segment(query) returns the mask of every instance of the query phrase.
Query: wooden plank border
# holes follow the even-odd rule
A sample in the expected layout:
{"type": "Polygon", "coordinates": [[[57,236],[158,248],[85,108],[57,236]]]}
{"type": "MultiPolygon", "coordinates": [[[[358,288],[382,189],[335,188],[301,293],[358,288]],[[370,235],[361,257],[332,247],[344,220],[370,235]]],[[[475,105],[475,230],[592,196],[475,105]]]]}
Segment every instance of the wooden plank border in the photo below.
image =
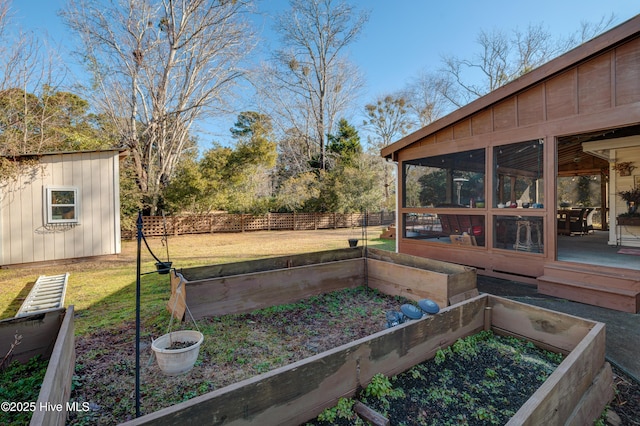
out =
{"type": "Polygon", "coordinates": [[[295,255],[282,256],[246,261],[192,267],[180,269],[179,272],[189,281],[195,281],[234,275],[268,271],[335,261],[359,258],[363,256],[362,248],[358,247],[314,252],[295,255]]]}
{"type": "Polygon", "coordinates": [[[432,299],[441,307],[446,307],[453,296],[476,290],[476,269],[453,264],[374,250],[370,252],[371,258],[364,258],[362,248],[348,248],[300,255],[278,257],[245,262],[189,268],[173,273],[171,279],[171,295],[166,308],[178,319],[183,319],[187,305],[195,318],[232,313],[244,313],[270,306],[294,302],[313,295],[360,285],[365,285],[390,295],[404,296],[415,301],[426,298],[432,299]]]}
{"type": "Polygon", "coordinates": [[[448,274],[372,259],[367,259],[367,281],[369,286],[389,295],[400,296],[416,301],[427,298],[431,299],[441,307],[449,306],[449,299],[451,295],[470,290],[476,287],[475,274],[472,280],[467,281],[458,279],[457,274],[448,274]]]}
{"type": "Polygon", "coordinates": [[[57,336],[36,404],[36,409],[33,413],[30,423],[33,426],[65,426],[68,415],[68,404],[71,392],[72,377],[74,373],[76,356],[75,352],[74,325],[74,306],[70,305],[67,310],[57,336]]]}
{"type": "Polygon", "coordinates": [[[40,355],[46,360],[51,356],[58,333],[65,314],[65,308],[59,308],[47,312],[31,314],[20,317],[16,317],[0,320],[0,353],[4,355],[8,352],[10,346],[14,341],[14,334],[22,335],[22,341],[14,350],[11,360],[17,360],[20,362],[25,363],[35,356],[40,355]]]}
{"type": "Polygon", "coordinates": [[[490,304],[492,316],[491,320],[492,328],[495,332],[512,335],[529,340],[539,346],[549,350],[566,354],[573,350],[591,330],[595,326],[594,322],[570,315],[547,309],[517,302],[509,299],[493,297],[490,304]]]}
{"type": "MultiPolygon", "coordinates": [[[[596,382],[601,371],[605,366],[604,352],[605,344],[605,325],[597,322],[592,329],[568,355],[555,371],[516,413],[507,424],[514,425],[572,424],[572,416],[579,415],[579,411],[574,412],[584,395],[588,394],[594,382],[596,382]]],[[[587,423],[592,424],[613,396],[613,389],[610,385],[610,393],[604,399],[594,402],[591,407],[582,407],[598,413],[595,418],[590,419],[587,423]]],[[[600,386],[604,385],[600,381],[600,386]]]]}
{"type": "MultiPolygon", "coordinates": [[[[250,312],[254,310],[276,305],[290,303],[315,295],[341,289],[362,286],[364,274],[364,262],[362,258],[357,258],[326,263],[244,274],[190,282],[184,282],[181,291],[177,292],[181,277],[180,273],[172,274],[171,280],[172,294],[167,305],[168,312],[174,312],[174,307],[181,307],[186,303],[195,319],[210,316],[250,312]]],[[[173,315],[182,320],[185,311],[179,311],[173,315]]]]}

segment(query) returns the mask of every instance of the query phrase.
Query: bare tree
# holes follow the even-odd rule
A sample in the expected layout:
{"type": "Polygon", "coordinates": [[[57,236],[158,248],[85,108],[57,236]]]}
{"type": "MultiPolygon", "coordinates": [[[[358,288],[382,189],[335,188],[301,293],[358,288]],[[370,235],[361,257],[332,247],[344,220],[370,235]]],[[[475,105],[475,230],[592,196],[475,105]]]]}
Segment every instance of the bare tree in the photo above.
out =
{"type": "MultiPolygon", "coordinates": [[[[363,124],[376,135],[378,139],[374,146],[379,149],[387,146],[392,143],[396,139],[406,135],[413,125],[408,112],[409,105],[404,95],[400,94],[381,95],[374,103],[365,105],[366,119],[363,124]]],[[[389,188],[392,184],[389,169],[383,164],[384,197],[386,206],[389,204],[390,193],[389,188]]],[[[380,162],[385,161],[380,158],[380,162]]]]}
{"type": "Polygon", "coordinates": [[[80,54],[92,74],[95,103],[115,124],[123,144],[131,152],[139,186],[151,211],[155,213],[162,190],[169,180],[183,152],[192,145],[194,128],[198,123],[223,111],[234,83],[244,74],[239,63],[251,50],[253,37],[244,18],[249,1],[205,0],[133,0],[126,2],[115,0],[71,0],[63,14],[67,24],[81,37],[83,49],[80,54]]]}
{"type": "Polygon", "coordinates": [[[614,21],[614,14],[595,23],[582,23],[579,30],[565,39],[554,39],[549,32],[542,24],[530,25],[525,31],[513,30],[511,38],[506,31],[496,30],[491,32],[481,31],[476,39],[480,49],[479,53],[470,59],[462,59],[450,54],[442,58],[444,78],[440,81],[439,90],[444,97],[456,107],[461,107],[469,102],[494,90],[530,71],[544,63],[595,36],[612,25],[614,21]]]}
{"type": "Polygon", "coordinates": [[[358,71],[343,55],[347,46],[355,40],[368,18],[368,13],[362,12],[357,15],[351,5],[333,0],[290,0],[291,9],[277,18],[276,28],[282,38],[283,47],[275,53],[272,61],[264,67],[262,93],[270,106],[271,114],[280,124],[283,130],[295,129],[295,133],[309,136],[317,148],[319,168],[325,169],[326,164],[326,139],[339,115],[348,108],[362,86],[358,71]]]}
{"type": "Polygon", "coordinates": [[[477,42],[480,47],[480,52],[471,59],[462,59],[453,55],[443,56],[444,72],[448,78],[445,84],[441,86],[443,96],[447,99],[456,107],[460,107],[481,96],[507,83],[519,72],[520,59],[514,57],[514,49],[506,33],[500,30],[489,32],[482,30],[477,38],[477,42]],[[479,73],[480,78],[468,78],[468,74],[479,73]]]}
{"type": "Polygon", "coordinates": [[[414,117],[420,127],[426,126],[441,117],[447,110],[449,103],[444,97],[442,93],[442,88],[445,83],[441,74],[430,72],[423,70],[414,78],[408,83],[404,96],[408,99],[407,107],[414,117]]]}
{"type": "Polygon", "coordinates": [[[365,110],[366,118],[363,124],[370,130],[378,136],[377,148],[382,148],[387,146],[397,138],[406,135],[413,125],[408,113],[409,103],[406,97],[402,94],[389,94],[377,98],[375,102],[365,105],[365,110]]]}
{"type": "MultiPolygon", "coordinates": [[[[47,48],[45,37],[41,33],[25,32],[14,23],[10,0],[0,0],[0,177],[3,181],[3,185],[34,165],[36,161],[26,161],[24,156],[18,162],[8,158],[16,155],[58,151],[69,149],[74,128],[77,123],[64,122],[62,110],[79,117],[81,113],[70,105],[77,100],[72,100],[72,95],[60,92],[58,88],[64,77],[62,63],[53,50],[47,48]],[[16,26],[13,31],[9,31],[9,26],[16,26]]],[[[8,192],[7,187],[0,192],[8,192]]]]}
{"type": "Polygon", "coordinates": [[[616,14],[612,13],[608,16],[602,16],[599,21],[595,22],[582,21],[579,29],[569,36],[565,42],[563,48],[565,51],[577,46],[595,37],[599,34],[612,27],[616,23],[617,19],[616,14]]]}

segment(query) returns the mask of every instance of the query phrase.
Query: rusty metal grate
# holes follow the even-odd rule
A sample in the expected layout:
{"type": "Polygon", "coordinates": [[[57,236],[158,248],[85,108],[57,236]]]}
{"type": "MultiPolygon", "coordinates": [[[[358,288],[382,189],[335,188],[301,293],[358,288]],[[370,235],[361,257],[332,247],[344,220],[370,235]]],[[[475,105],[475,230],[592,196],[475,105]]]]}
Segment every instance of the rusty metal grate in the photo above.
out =
{"type": "Polygon", "coordinates": [[[24,316],[63,307],[69,273],[59,275],[49,276],[42,275],[38,278],[34,286],[18,311],[16,317],[24,316]]]}

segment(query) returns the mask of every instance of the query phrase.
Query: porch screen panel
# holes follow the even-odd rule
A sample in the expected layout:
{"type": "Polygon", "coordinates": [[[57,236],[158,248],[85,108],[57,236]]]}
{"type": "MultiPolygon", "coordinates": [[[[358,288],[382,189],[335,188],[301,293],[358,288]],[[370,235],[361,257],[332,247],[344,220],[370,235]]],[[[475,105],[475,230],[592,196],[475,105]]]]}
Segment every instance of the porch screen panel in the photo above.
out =
{"type": "Polygon", "coordinates": [[[484,203],[485,193],[485,149],[474,150],[417,159],[403,162],[403,206],[407,208],[453,208],[476,207],[478,202],[484,203]]]}
{"type": "Polygon", "coordinates": [[[460,246],[485,246],[485,215],[454,213],[446,213],[442,211],[436,214],[430,213],[407,213],[403,215],[403,220],[402,225],[404,238],[421,240],[426,242],[450,244],[460,246]]]}
{"type": "Polygon", "coordinates": [[[544,199],[543,189],[544,185],[543,172],[544,160],[542,139],[494,147],[494,188],[493,207],[504,208],[514,207],[529,208],[543,207],[544,199]]]}
{"type": "Polygon", "coordinates": [[[532,253],[543,253],[544,249],[543,230],[543,218],[532,216],[508,216],[495,216],[493,225],[494,233],[494,247],[502,249],[532,253]]]}

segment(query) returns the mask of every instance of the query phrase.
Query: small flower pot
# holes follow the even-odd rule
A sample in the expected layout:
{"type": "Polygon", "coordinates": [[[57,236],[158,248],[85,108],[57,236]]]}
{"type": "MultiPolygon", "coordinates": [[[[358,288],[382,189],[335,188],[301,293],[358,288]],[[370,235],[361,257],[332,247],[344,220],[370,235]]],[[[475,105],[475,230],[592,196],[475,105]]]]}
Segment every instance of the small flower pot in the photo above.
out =
{"type": "Polygon", "coordinates": [[[619,170],[620,177],[621,176],[631,176],[632,171],[631,168],[623,168],[619,170]]]}
{"type": "Polygon", "coordinates": [[[164,374],[170,376],[176,376],[186,373],[192,369],[199,355],[199,350],[204,338],[203,334],[197,331],[189,330],[182,330],[169,333],[162,336],[152,341],[152,347],[159,367],[164,374]],[[186,343],[193,343],[188,346],[175,349],[170,348],[177,343],[186,343]]]}
{"type": "Polygon", "coordinates": [[[172,262],[156,262],[156,268],[158,273],[161,274],[168,274],[170,271],[172,264],[172,262]]]}
{"type": "Polygon", "coordinates": [[[349,246],[350,248],[354,248],[356,247],[358,243],[358,239],[353,238],[349,238],[351,239],[348,239],[349,246]]]}

